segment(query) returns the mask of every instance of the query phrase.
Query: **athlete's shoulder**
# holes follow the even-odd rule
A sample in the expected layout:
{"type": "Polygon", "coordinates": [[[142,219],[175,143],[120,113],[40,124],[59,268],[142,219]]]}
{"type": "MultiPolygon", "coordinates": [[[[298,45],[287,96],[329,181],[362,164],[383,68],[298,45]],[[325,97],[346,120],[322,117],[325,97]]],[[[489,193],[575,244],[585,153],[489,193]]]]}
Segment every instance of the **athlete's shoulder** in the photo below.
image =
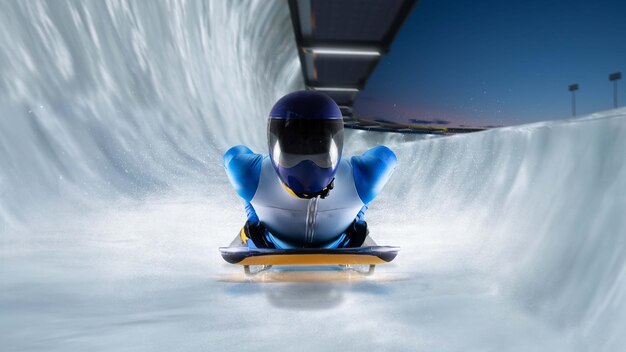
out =
{"type": "Polygon", "coordinates": [[[377,196],[388,181],[396,166],[397,160],[395,153],[385,146],[378,146],[368,150],[360,156],[354,156],[349,160],[352,166],[354,179],[356,188],[359,195],[364,204],[368,204],[377,196]]]}
{"type": "Polygon", "coordinates": [[[247,147],[242,145],[237,145],[229,149],[224,155],[224,166],[231,183],[239,195],[245,200],[249,202],[253,197],[256,192],[260,178],[263,155],[255,153],[247,147]]]}

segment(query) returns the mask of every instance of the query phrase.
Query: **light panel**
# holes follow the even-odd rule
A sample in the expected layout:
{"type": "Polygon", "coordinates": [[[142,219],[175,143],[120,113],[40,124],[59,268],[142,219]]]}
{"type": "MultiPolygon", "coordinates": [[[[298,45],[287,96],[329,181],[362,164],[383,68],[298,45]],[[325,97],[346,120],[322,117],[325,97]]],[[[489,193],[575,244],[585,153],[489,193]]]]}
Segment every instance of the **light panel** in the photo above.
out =
{"type": "Polygon", "coordinates": [[[310,53],[324,55],[349,56],[365,56],[376,57],[381,56],[381,52],[376,50],[359,49],[345,48],[333,48],[313,47],[304,49],[310,53]]]}
{"type": "Polygon", "coordinates": [[[310,87],[313,89],[319,91],[328,91],[347,92],[359,92],[359,89],[357,88],[343,87],[310,87]]]}

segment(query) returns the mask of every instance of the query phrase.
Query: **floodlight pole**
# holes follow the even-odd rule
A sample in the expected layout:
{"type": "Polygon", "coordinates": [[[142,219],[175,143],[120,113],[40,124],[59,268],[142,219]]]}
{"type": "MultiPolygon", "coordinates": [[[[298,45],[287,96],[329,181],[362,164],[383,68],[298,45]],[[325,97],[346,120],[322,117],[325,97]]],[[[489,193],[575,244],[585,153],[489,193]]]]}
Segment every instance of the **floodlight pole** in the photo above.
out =
{"type": "Polygon", "coordinates": [[[617,81],[622,78],[621,77],[621,72],[616,72],[609,75],[609,80],[614,83],[613,84],[613,102],[614,108],[618,108],[617,86],[617,81]]]}
{"type": "Polygon", "coordinates": [[[575,117],[576,115],[576,97],[575,93],[578,89],[579,88],[578,84],[573,84],[568,86],[568,89],[571,93],[572,91],[572,116],[575,117]]]}

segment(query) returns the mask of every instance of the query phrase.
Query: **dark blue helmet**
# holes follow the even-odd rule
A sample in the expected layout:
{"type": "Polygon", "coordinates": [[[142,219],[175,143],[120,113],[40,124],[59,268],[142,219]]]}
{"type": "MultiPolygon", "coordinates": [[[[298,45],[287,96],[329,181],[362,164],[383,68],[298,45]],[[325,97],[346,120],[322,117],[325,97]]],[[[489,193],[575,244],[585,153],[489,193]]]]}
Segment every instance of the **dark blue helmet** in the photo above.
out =
{"type": "Polygon", "coordinates": [[[330,97],[315,91],[299,91],[289,94],[280,99],[271,110],[268,122],[268,137],[269,153],[273,166],[283,184],[297,196],[303,198],[311,198],[319,195],[324,197],[332,187],[332,183],[341,158],[343,143],[343,120],[341,112],[337,105],[330,97]]]}

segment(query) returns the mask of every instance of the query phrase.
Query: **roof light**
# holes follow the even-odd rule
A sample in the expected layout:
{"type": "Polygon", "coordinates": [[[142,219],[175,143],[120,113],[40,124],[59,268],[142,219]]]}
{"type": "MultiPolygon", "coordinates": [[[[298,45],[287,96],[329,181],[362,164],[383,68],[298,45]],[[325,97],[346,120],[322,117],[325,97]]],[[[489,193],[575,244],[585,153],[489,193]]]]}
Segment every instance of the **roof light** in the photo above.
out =
{"type": "Polygon", "coordinates": [[[343,87],[310,87],[313,89],[319,91],[328,91],[347,92],[359,92],[359,89],[357,88],[343,87]]]}
{"type": "Polygon", "coordinates": [[[381,52],[376,50],[361,49],[341,48],[320,48],[312,47],[310,48],[306,48],[307,51],[314,54],[329,55],[352,56],[372,56],[376,57],[381,55],[381,52]]]}

